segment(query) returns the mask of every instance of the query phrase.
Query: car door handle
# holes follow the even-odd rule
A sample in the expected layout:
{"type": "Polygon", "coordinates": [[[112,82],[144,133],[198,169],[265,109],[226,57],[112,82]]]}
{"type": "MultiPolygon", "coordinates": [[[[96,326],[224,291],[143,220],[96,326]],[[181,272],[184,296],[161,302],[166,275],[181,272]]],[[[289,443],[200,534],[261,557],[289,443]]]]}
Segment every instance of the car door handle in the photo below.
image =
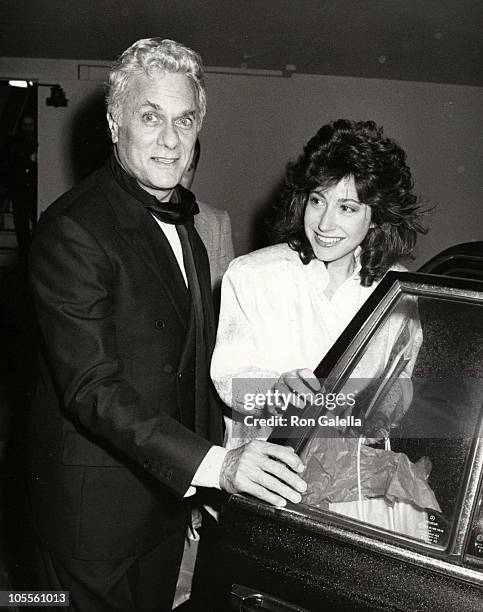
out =
{"type": "Polygon", "coordinates": [[[297,605],[287,602],[252,588],[234,584],[232,587],[230,595],[230,609],[236,612],[309,612],[310,611],[297,605]]]}

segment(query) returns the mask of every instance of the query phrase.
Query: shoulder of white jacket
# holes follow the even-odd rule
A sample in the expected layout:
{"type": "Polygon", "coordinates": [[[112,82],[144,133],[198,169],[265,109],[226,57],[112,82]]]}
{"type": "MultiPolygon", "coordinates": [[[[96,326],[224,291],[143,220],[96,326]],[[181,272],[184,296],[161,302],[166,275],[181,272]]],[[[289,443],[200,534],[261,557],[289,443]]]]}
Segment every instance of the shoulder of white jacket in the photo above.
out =
{"type": "Polygon", "coordinates": [[[288,266],[302,266],[298,253],[294,251],[286,244],[277,244],[254,251],[236,258],[232,261],[229,267],[231,274],[241,273],[274,272],[288,266]]]}

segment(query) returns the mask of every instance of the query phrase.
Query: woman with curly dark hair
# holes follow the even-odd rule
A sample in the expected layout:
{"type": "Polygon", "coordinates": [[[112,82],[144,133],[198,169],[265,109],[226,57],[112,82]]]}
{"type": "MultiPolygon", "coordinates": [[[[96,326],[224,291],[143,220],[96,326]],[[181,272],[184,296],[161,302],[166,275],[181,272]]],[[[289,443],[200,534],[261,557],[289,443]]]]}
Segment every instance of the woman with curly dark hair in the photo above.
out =
{"type": "MultiPolygon", "coordinates": [[[[397,143],[383,135],[383,129],[371,121],[359,122],[339,120],[322,127],[304,148],[304,152],[296,162],[288,165],[284,189],[271,234],[275,243],[288,243],[290,247],[299,252],[302,262],[306,264],[315,257],[329,263],[337,260],[339,253],[351,251],[351,245],[341,240],[337,242],[328,240],[333,236],[330,227],[324,240],[318,239],[325,235],[317,231],[314,237],[307,225],[315,217],[320,217],[321,203],[320,193],[327,192],[335,193],[334,188],[339,184],[339,189],[352,191],[354,205],[362,204],[362,211],[371,218],[368,230],[360,244],[360,274],[361,284],[368,287],[380,279],[391,266],[413,252],[418,232],[425,232],[419,221],[420,214],[416,196],[412,192],[413,185],[410,171],[406,163],[406,155],[397,143]]],[[[345,217],[352,217],[354,207],[346,209],[345,217]]]]}
{"type": "MultiPolygon", "coordinates": [[[[211,373],[220,397],[235,411],[246,412],[246,390],[266,393],[269,388],[302,393],[320,388],[311,373],[388,270],[404,270],[399,261],[411,255],[418,233],[425,231],[420,224],[420,213],[404,151],[372,121],[359,122],[339,120],[322,127],[308,143],[299,159],[288,165],[283,194],[272,227],[273,246],[251,253],[232,262],[223,280],[220,320],[211,373]],[[250,379],[250,385],[236,390],[233,379],[250,379]]],[[[365,377],[376,376],[382,372],[396,336],[407,318],[402,312],[400,317],[393,317],[381,339],[365,377]]],[[[407,348],[409,362],[404,375],[410,377],[421,340],[420,327],[416,317],[410,321],[411,341],[407,348]]],[[[228,446],[238,446],[243,440],[243,435],[232,436],[231,422],[227,420],[228,446]]]]}

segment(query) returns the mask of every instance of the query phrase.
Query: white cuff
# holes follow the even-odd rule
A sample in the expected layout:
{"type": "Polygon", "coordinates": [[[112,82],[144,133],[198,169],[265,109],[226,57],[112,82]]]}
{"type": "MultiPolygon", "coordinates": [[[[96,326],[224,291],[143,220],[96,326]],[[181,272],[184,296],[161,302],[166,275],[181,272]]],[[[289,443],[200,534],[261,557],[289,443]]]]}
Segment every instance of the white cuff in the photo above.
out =
{"type": "Polygon", "coordinates": [[[193,478],[191,485],[186,493],[183,497],[188,497],[194,495],[197,486],[220,489],[220,485],[219,482],[222,464],[228,451],[229,450],[219,446],[212,446],[209,450],[200,464],[193,478]]]}

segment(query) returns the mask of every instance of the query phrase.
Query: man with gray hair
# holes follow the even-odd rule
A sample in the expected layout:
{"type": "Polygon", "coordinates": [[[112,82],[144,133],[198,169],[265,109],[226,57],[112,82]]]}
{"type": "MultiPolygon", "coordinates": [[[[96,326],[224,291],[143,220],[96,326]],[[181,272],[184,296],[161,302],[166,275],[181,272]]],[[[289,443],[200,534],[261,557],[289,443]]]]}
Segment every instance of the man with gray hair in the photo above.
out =
{"type": "Polygon", "coordinates": [[[171,40],[141,39],[124,52],[111,70],[107,100],[107,117],[114,147],[107,164],[54,203],[43,215],[30,254],[31,284],[43,340],[39,383],[32,411],[29,462],[29,484],[45,577],[38,588],[70,591],[71,609],[87,612],[127,611],[156,612],[170,610],[189,516],[189,497],[199,487],[221,488],[229,492],[246,492],[275,505],[298,501],[306,485],[297,473],[303,469],[300,459],[289,449],[257,440],[237,450],[222,449],[222,420],[208,376],[214,331],[209,269],[206,251],[192,223],[198,208],[193,194],[178,184],[190,161],[207,106],[200,59],[195,52],[171,40]]]}

